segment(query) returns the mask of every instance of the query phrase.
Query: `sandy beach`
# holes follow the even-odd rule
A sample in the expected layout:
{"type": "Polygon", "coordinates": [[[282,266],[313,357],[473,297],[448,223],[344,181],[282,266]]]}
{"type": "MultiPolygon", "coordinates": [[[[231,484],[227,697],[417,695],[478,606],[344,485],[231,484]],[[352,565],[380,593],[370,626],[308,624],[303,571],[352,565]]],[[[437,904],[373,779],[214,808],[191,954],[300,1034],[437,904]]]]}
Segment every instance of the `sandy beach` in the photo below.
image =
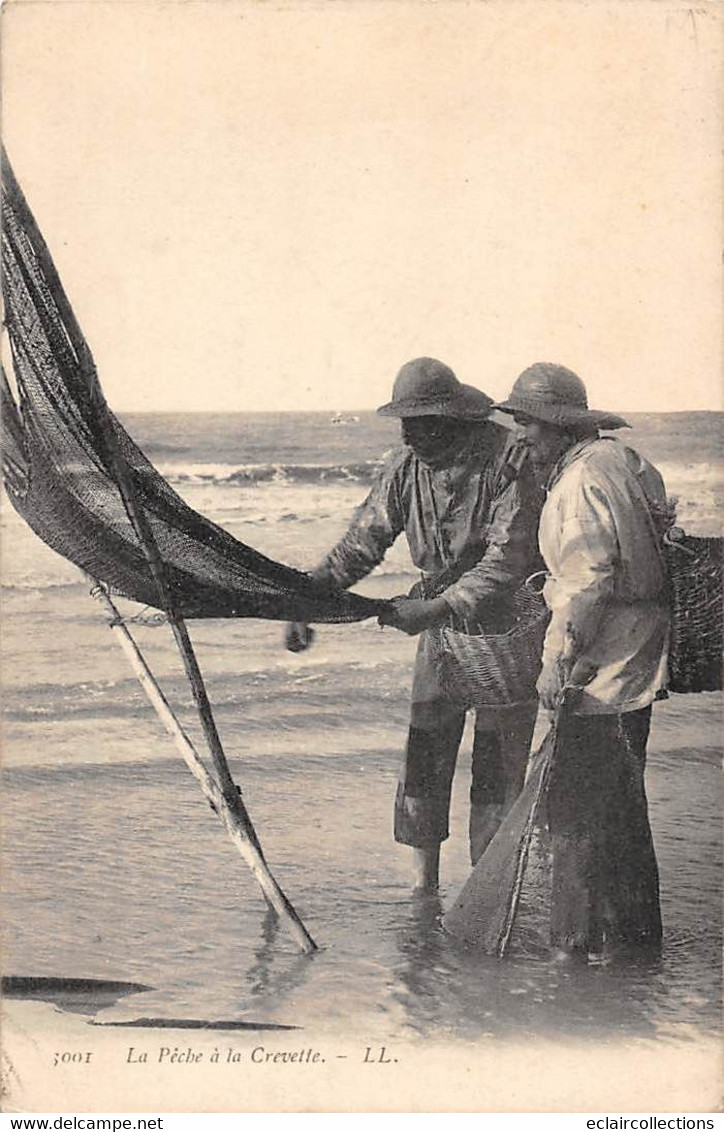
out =
{"type": "Polygon", "coordinates": [[[168,1029],[157,1031],[105,1029],[80,1016],[62,1013],[43,1002],[6,1003],[3,1020],[5,1111],[40,1112],[366,1112],[447,1112],[453,1095],[457,1112],[531,1111],[712,1112],[718,1108],[721,1052],[717,1041],[692,1040],[684,1048],[647,1041],[579,1044],[572,1042],[485,1042],[472,1046],[448,1042],[398,1042],[382,1047],[353,1039],[224,1031],[202,1032],[168,1029]],[[91,1064],[55,1064],[58,1056],[91,1052],[91,1064]]]}

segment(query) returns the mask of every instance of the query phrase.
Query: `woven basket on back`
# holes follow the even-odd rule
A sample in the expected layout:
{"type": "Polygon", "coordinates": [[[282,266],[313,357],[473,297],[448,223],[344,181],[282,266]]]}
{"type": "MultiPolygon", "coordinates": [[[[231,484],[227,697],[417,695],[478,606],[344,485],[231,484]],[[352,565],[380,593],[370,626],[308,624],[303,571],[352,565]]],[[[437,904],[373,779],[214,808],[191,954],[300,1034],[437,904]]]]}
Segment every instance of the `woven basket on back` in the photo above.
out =
{"type": "MultiPolygon", "coordinates": [[[[510,706],[537,698],[535,684],[540,671],[543,641],[550,615],[542,596],[523,586],[515,592],[502,625],[499,616],[495,625],[487,634],[483,628],[468,633],[446,626],[428,632],[441,685],[449,697],[470,708],[510,706]]],[[[688,536],[679,531],[678,537],[664,543],[671,609],[671,632],[669,662],[669,690],[677,694],[721,690],[724,686],[724,602],[722,592],[724,539],[688,536]]]]}
{"type": "Polygon", "coordinates": [[[673,692],[684,693],[719,690],[723,687],[724,605],[722,593],[722,567],[724,559],[724,540],[720,538],[698,538],[677,532],[678,536],[664,543],[664,551],[667,568],[672,615],[669,667],[669,689],[673,692]]]}
{"type": "Polygon", "coordinates": [[[449,697],[469,707],[503,707],[536,699],[536,681],[540,671],[543,640],[550,615],[543,598],[523,585],[512,597],[505,624],[496,623],[494,631],[462,632],[447,626],[430,631],[430,639],[441,685],[449,697]]]}

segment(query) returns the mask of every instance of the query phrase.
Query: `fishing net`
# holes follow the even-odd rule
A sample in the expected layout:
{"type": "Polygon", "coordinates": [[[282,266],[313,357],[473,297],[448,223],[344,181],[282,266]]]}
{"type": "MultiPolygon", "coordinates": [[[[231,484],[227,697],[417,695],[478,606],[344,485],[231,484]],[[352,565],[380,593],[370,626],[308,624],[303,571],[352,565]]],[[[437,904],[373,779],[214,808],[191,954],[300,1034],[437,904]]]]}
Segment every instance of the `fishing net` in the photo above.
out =
{"type": "Polygon", "coordinates": [[[265,557],[189,507],[153,467],[107,407],[87,345],[62,288],[49,252],[3,153],[2,241],[3,295],[17,397],[2,373],[3,468],[6,491],[14,507],[45,543],[118,594],[184,618],[247,617],[324,622],[354,621],[377,615],[385,604],[321,586],[304,573],[265,557]],[[149,562],[147,541],[156,545],[165,583],[161,588],[149,562]],[[128,507],[130,493],[149,538],[140,539],[128,507]],[[124,500],[119,467],[128,490],[124,500]]]}
{"type": "Polygon", "coordinates": [[[530,946],[544,939],[547,932],[547,884],[550,874],[547,851],[543,848],[545,837],[545,799],[558,741],[558,723],[557,719],[549,729],[538,751],[532,758],[525,786],[476,865],[458,896],[445,915],[443,923],[446,930],[464,942],[492,955],[503,956],[512,938],[513,928],[520,925],[519,912],[526,911],[524,931],[530,946]]]}
{"type": "Polygon", "coordinates": [[[661,933],[657,866],[648,818],[644,778],[645,747],[650,723],[650,708],[618,716],[577,712],[577,690],[586,685],[585,671],[575,668],[571,680],[580,672],[581,684],[567,686],[543,743],[532,759],[526,783],[443,921],[448,931],[485,952],[503,957],[510,943],[515,953],[531,954],[548,943],[599,952],[604,945],[659,944],[661,933]]]}

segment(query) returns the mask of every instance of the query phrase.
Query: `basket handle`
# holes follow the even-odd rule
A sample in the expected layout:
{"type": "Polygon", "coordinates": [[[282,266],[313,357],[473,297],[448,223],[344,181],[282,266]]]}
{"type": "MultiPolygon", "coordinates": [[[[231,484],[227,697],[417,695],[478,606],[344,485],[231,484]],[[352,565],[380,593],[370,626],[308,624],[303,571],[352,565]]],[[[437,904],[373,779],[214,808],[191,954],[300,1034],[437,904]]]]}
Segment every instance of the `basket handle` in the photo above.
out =
{"type": "Polygon", "coordinates": [[[549,572],[545,570],[541,570],[535,572],[527,577],[523,584],[529,591],[539,595],[543,592],[544,585],[550,576],[549,572]],[[543,582],[538,589],[537,587],[536,579],[543,579],[543,582]]]}
{"type": "Polygon", "coordinates": [[[696,557],[696,552],[683,545],[683,541],[686,537],[684,530],[679,527],[673,526],[668,529],[662,537],[662,542],[665,546],[682,552],[691,557],[696,557]]]}

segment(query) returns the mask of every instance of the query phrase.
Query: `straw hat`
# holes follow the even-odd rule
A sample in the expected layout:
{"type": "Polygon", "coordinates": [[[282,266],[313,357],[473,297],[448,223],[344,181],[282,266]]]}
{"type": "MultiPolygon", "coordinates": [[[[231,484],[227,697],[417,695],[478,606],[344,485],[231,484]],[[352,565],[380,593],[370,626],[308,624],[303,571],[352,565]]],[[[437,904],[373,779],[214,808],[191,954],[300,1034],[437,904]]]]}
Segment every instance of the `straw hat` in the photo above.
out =
{"type": "Polygon", "coordinates": [[[477,388],[461,383],[450,368],[436,359],[424,357],[407,362],[398,373],[393,386],[392,400],[377,410],[380,415],[401,418],[425,416],[442,416],[456,418],[483,419],[487,417],[493,405],[493,400],[477,388]]]}
{"type": "Polygon", "coordinates": [[[495,407],[505,412],[522,414],[562,427],[587,424],[604,430],[630,427],[624,419],[610,412],[589,409],[585,385],[574,372],[561,365],[549,363],[535,363],[522,372],[514,384],[509,398],[495,407]]]}

